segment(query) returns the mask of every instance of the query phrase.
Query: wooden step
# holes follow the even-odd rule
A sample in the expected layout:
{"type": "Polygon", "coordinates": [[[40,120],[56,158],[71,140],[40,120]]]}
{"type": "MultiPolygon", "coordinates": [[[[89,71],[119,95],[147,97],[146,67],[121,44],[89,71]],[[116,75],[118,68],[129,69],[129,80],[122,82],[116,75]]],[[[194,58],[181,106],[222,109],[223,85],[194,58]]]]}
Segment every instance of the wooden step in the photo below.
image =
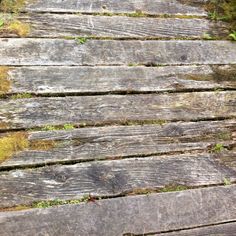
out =
{"type": "MultiPolygon", "coordinates": [[[[236,134],[235,130],[236,124],[236,120],[225,120],[223,121],[218,121],[208,122],[210,121],[182,123],[182,122],[139,126],[117,126],[93,128],[87,128],[71,130],[31,132],[27,133],[20,133],[28,144],[21,152],[14,152],[10,155],[6,156],[6,160],[0,164],[0,169],[13,168],[28,166],[53,164],[72,161],[86,161],[132,157],[166,154],[180,153],[193,151],[197,152],[204,151],[214,152],[215,144],[230,148],[236,144],[236,134]]],[[[17,137],[17,133],[3,134],[1,138],[8,137],[17,137]]]]}
{"type": "Polygon", "coordinates": [[[223,236],[231,236],[235,235],[236,229],[236,222],[231,222],[233,223],[219,224],[220,225],[207,226],[200,228],[191,229],[185,230],[181,230],[178,232],[176,232],[152,234],[154,236],[199,236],[203,235],[212,236],[218,235],[223,236]]]}
{"type": "Polygon", "coordinates": [[[102,0],[104,1],[96,0],[89,1],[85,0],[67,0],[63,1],[53,0],[49,1],[45,0],[38,0],[26,5],[26,11],[43,12],[69,12],[92,13],[105,13],[103,12],[112,13],[137,13],[141,12],[153,15],[171,14],[192,15],[203,16],[207,16],[207,12],[203,10],[200,6],[206,1],[202,0],[194,0],[195,5],[191,6],[187,0],[184,5],[181,1],[175,0],[130,0],[125,1],[121,0],[102,0]]]}
{"type": "Polygon", "coordinates": [[[86,123],[92,125],[100,124],[121,123],[136,121],[158,120],[171,121],[181,120],[186,121],[206,119],[211,119],[232,118],[236,116],[235,105],[236,93],[233,91],[225,92],[205,92],[189,93],[167,94],[126,95],[88,96],[70,97],[34,98],[11,100],[4,100],[0,101],[0,111],[1,115],[0,120],[0,129],[8,129],[42,127],[46,125],[63,125],[67,123],[71,123],[77,125],[86,123]]]}
{"type": "Polygon", "coordinates": [[[161,92],[194,90],[225,89],[232,89],[236,87],[236,80],[234,79],[236,75],[236,65],[216,66],[205,66],[177,66],[155,67],[128,67],[124,66],[120,67],[89,67],[85,66],[81,67],[69,67],[65,66],[61,67],[14,67],[8,68],[8,77],[10,85],[8,89],[0,91],[5,94],[17,93],[56,94],[61,93],[66,94],[71,93],[86,94],[93,93],[128,92],[126,93],[139,92],[161,92]]]}
{"type": "Polygon", "coordinates": [[[142,41],[132,40],[128,41],[106,40],[89,40],[83,44],[79,44],[76,40],[50,39],[0,39],[1,48],[0,49],[0,65],[36,65],[40,66],[45,65],[104,65],[127,65],[131,63],[136,64],[154,65],[203,64],[236,64],[236,44],[229,41],[193,41],[189,40],[163,41],[142,41]]]}
{"type": "Polygon", "coordinates": [[[80,163],[72,165],[65,165],[51,166],[34,169],[13,170],[8,172],[1,172],[0,177],[1,199],[0,208],[11,207],[24,204],[28,205],[41,200],[51,200],[60,199],[64,200],[80,198],[87,194],[98,197],[102,196],[106,197],[117,196],[132,192],[136,193],[144,189],[156,189],[171,185],[177,186],[181,185],[199,187],[197,186],[223,184],[225,180],[236,181],[236,171],[235,160],[236,152],[232,151],[231,152],[211,153],[185,154],[161,156],[155,156],[144,158],[127,159],[104,161],[98,161],[87,163],[80,163]]]}
{"type": "MultiPolygon", "coordinates": [[[[38,234],[54,236],[61,235],[76,235],[80,236],[89,235],[100,236],[123,235],[132,235],[153,234],[168,231],[198,227],[223,223],[235,220],[236,218],[235,204],[236,200],[236,186],[232,185],[233,186],[208,188],[169,193],[155,194],[120,198],[104,200],[76,205],[69,205],[46,209],[37,209],[14,212],[4,212],[0,213],[0,234],[3,236],[18,236],[22,235],[29,236],[38,234]]],[[[202,229],[196,229],[193,231],[202,233],[202,229]]],[[[178,232],[172,235],[186,235],[178,232]]],[[[230,235],[223,231],[223,236],[230,235]]],[[[204,234],[192,234],[187,235],[202,235],[204,234]]],[[[208,233],[213,231],[204,231],[208,233]]],[[[205,234],[208,235],[216,235],[214,234],[205,234]]]]}
{"type": "MultiPolygon", "coordinates": [[[[134,38],[182,38],[186,38],[191,39],[195,38],[199,39],[206,37],[205,35],[209,35],[208,37],[227,37],[230,33],[228,29],[229,27],[226,23],[214,22],[204,19],[159,18],[137,17],[115,16],[92,16],[84,15],[62,14],[28,14],[17,17],[22,23],[30,25],[31,29],[27,37],[48,37],[52,38],[73,36],[71,37],[89,37],[134,38]]],[[[16,33],[5,32],[0,30],[0,37],[17,37],[16,33]]]]}

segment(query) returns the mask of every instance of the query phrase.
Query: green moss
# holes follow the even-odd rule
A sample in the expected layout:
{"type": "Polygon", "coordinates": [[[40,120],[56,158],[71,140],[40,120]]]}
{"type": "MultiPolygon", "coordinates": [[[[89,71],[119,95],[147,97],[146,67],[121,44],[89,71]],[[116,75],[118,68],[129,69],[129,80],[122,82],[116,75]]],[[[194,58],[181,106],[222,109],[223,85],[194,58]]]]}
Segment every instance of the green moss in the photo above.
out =
{"type": "Polygon", "coordinates": [[[32,98],[32,95],[28,93],[23,93],[21,94],[12,95],[11,98],[12,99],[16,99],[14,100],[19,99],[23,99],[32,98]]]}
{"type": "Polygon", "coordinates": [[[70,204],[77,204],[89,202],[92,198],[90,195],[87,195],[79,199],[71,200],[62,200],[58,199],[45,201],[34,202],[32,205],[33,208],[47,208],[55,206],[70,204]]]}
{"type": "Polygon", "coordinates": [[[42,131],[48,131],[63,130],[71,130],[77,128],[72,124],[66,124],[62,125],[54,125],[56,126],[52,125],[47,125],[40,129],[42,131]]]}

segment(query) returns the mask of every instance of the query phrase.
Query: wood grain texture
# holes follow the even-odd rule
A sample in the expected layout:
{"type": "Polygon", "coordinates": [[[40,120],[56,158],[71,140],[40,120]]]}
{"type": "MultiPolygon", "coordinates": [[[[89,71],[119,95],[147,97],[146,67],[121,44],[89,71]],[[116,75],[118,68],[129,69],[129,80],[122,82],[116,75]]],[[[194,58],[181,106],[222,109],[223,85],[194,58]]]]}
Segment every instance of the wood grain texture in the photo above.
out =
{"type": "Polygon", "coordinates": [[[71,165],[52,166],[34,169],[16,170],[0,173],[0,186],[1,190],[0,197],[1,201],[0,208],[9,207],[24,204],[30,204],[36,201],[44,200],[67,199],[76,199],[88,194],[96,196],[115,196],[139,189],[154,189],[163,187],[172,184],[177,185],[198,186],[218,184],[223,184],[225,178],[236,181],[236,166],[232,165],[228,162],[226,166],[221,160],[226,159],[234,163],[235,159],[235,152],[223,152],[216,154],[203,153],[201,154],[189,154],[142,158],[92,162],[88,163],[82,163],[71,165]]]}
{"type": "Polygon", "coordinates": [[[236,113],[235,106],[236,92],[207,92],[191,93],[142,95],[126,95],[122,96],[118,95],[96,96],[69,97],[37,98],[10,100],[4,100],[0,101],[0,114],[1,112],[0,123],[5,124],[4,127],[9,129],[16,128],[30,128],[48,125],[63,125],[67,123],[78,124],[82,123],[93,124],[103,124],[117,122],[156,120],[163,120],[172,121],[181,120],[186,121],[204,119],[223,118],[230,118],[235,117],[236,113]]]}
{"type": "MultiPolygon", "coordinates": [[[[164,14],[177,14],[188,15],[207,16],[207,12],[203,10],[203,8],[196,6],[191,6],[187,4],[184,4],[177,0],[129,0],[125,1],[119,0],[102,0],[104,1],[96,0],[89,1],[85,0],[53,0],[49,1],[45,0],[38,0],[27,4],[26,11],[43,12],[69,12],[92,13],[102,13],[106,12],[111,13],[133,13],[141,11],[145,13],[153,15],[164,14]]],[[[204,3],[204,0],[198,0],[196,4],[200,4],[204,3]]]]}
{"type": "MultiPolygon", "coordinates": [[[[182,230],[178,232],[156,234],[152,234],[152,235],[157,236],[217,236],[215,235],[222,236],[235,236],[236,234],[236,224],[234,221],[233,223],[229,223],[205,227],[196,229],[182,230]]],[[[133,236],[135,236],[134,234],[133,236]]]]}
{"type": "MultiPolygon", "coordinates": [[[[26,24],[30,24],[31,30],[27,37],[53,37],[53,38],[66,36],[81,37],[101,37],[124,38],[181,38],[203,38],[205,33],[215,37],[227,37],[229,34],[228,25],[224,23],[210,21],[206,19],[188,19],[166,18],[131,17],[121,16],[97,16],[62,14],[25,14],[18,17],[17,19],[26,24]]],[[[4,37],[9,36],[18,36],[15,34],[0,32],[0,36],[4,37]]]]}
{"type": "Polygon", "coordinates": [[[93,128],[86,128],[69,131],[56,131],[30,132],[28,138],[29,142],[49,142],[54,143],[53,147],[45,150],[26,150],[16,154],[11,158],[0,164],[0,168],[14,167],[53,163],[65,161],[80,161],[123,158],[133,156],[143,156],[179,152],[212,150],[216,142],[229,147],[236,144],[236,120],[229,120],[227,121],[204,122],[174,123],[159,125],[129,126],[117,126],[93,128]]]}
{"type": "Polygon", "coordinates": [[[9,79],[11,83],[11,87],[7,93],[32,93],[41,94],[48,93],[52,94],[57,93],[79,93],[83,94],[90,93],[127,92],[151,92],[172,91],[195,90],[226,88],[236,88],[236,82],[235,78],[236,74],[236,65],[227,66],[177,66],[155,67],[115,67],[111,66],[107,67],[64,67],[12,67],[9,71],[9,79]]]}
{"type": "Polygon", "coordinates": [[[0,65],[56,65],[115,65],[127,65],[131,63],[150,65],[162,64],[160,65],[193,64],[236,64],[236,44],[229,41],[193,41],[189,40],[163,41],[142,41],[132,40],[128,41],[106,40],[90,40],[83,44],[79,44],[74,40],[52,39],[0,39],[1,48],[0,49],[0,65]]]}
{"type": "MultiPolygon", "coordinates": [[[[236,187],[234,185],[226,187],[219,187],[200,189],[171,193],[153,194],[145,196],[136,196],[104,200],[95,203],[91,203],[76,205],[69,205],[46,209],[38,209],[16,212],[4,212],[0,213],[0,232],[2,236],[29,236],[39,234],[53,236],[61,235],[70,236],[74,235],[81,236],[99,236],[124,235],[135,234],[139,235],[201,226],[235,220],[236,216],[235,206],[236,196],[236,187]]],[[[204,234],[195,234],[199,236],[204,234]]]]}

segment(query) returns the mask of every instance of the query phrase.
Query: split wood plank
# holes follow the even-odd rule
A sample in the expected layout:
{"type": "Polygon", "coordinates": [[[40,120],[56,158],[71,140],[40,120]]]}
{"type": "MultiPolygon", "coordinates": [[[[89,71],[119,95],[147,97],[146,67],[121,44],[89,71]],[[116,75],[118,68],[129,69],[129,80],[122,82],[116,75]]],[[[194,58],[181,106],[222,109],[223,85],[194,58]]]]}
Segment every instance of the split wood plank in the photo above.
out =
{"type": "MultiPolygon", "coordinates": [[[[236,234],[236,222],[231,222],[233,223],[228,223],[210,226],[206,226],[206,227],[192,229],[186,230],[177,231],[169,233],[151,234],[154,236],[217,236],[215,235],[222,236],[235,236],[236,234]]],[[[136,235],[131,235],[134,236],[136,235]]]]}
{"type": "MultiPolygon", "coordinates": [[[[48,37],[53,38],[70,36],[75,37],[101,37],[124,38],[182,38],[189,38],[187,39],[196,38],[203,38],[205,34],[209,35],[212,37],[227,37],[229,34],[228,25],[224,23],[218,22],[217,23],[206,19],[188,19],[166,18],[131,17],[121,16],[99,16],[64,14],[28,14],[26,15],[22,15],[17,18],[19,20],[23,23],[30,24],[31,29],[27,37],[48,37]]],[[[15,37],[17,34],[0,31],[0,37],[15,37]]]]}
{"type": "Polygon", "coordinates": [[[96,203],[91,202],[86,204],[73,205],[69,205],[45,209],[37,209],[14,212],[4,212],[0,213],[0,232],[2,236],[29,236],[39,234],[53,236],[61,235],[70,236],[74,235],[79,236],[93,236],[130,235],[134,234],[139,235],[169,231],[202,226],[231,221],[236,219],[235,203],[236,201],[236,188],[234,184],[233,186],[207,188],[170,193],[154,194],[143,196],[132,196],[121,198],[102,200],[96,203]]]}
{"type": "Polygon", "coordinates": [[[220,92],[197,92],[189,93],[167,94],[126,95],[89,96],[69,97],[47,97],[23,99],[11,100],[4,100],[0,101],[0,111],[1,115],[0,119],[1,129],[26,128],[41,127],[47,125],[63,125],[67,123],[78,124],[84,123],[92,125],[97,124],[123,123],[129,121],[145,121],[150,120],[179,121],[187,121],[203,119],[226,118],[231,118],[235,117],[236,113],[235,107],[236,95],[235,91],[220,92]]]}
{"type": "Polygon", "coordinates": [[[214,66],[205,66],[177,66],[155,67],[111,67],[88,67],[86,66],[80,67],[12,67],[9,71],[9,78],[11,85],[8,91],[4,92],[8,94],[13,93],[34,93],[38,94],[49,93],[79,93],[84,94],[93,93],[126,92],[150,92],[173,91],[177,91],[213,89],[222,88],[226,89],[230,88],[232,89],[236,87],[236,65],[214,66]]]}
{"type": "Polygon", "coordinates": [[[128,126],[117,126],[93,128],[87,128],[63,131],[54,131],[32,132],[28,133],[28,139],[29,143],[38,143],[37,150],[31,149],[17,153],[11,158],[0,164],[0,169],[14,168],[40,164],[43,165],[53,163],[69,161],[85,161],[121,158],[135,156],[143,156],[190,151],[211,151],[218,142],[228,148],[236,144],[236,120],[220,121],[206,122],[172,123],[160,125],[128,126]],[[42,144],[46,145],[51,144],[50,148],[42,146],[42,144]]]}
{"type": "Polygon", "coordinates": [[[131,63],[137,64],[154,65],[199,64],[236,64],[236,44],[229,41],[203,41],[189,40],[145,41],[131,40],[127,41],[109,40],[90,40],[83,44],[78,44],[77,40],[54,39],[0,39],[1,48],[0,49],[0,65],[36,65],[40,66],[45,65],[104,65],[127,65],[131,63]]]}
{"type": "Polygon", "coordinates": [[[146,158],[126,159],[120,160],[100,161],[70,165],[51,166],[34,169],[30,169],[14,170],[0,173],[0,186],[1,190],[0,195],[0,208],[10,207],[23,204],[31,204],[36,201],[62,199],[77,199],[87,194],[94,196],[117,196],[142,189],[151,189],[162,188],[169,185],[173,185],[201,186],[208,185],[223,184],[225,178],[235,181],[236,179],[235,151],[230,152],[224,152],[215,154],[205,153],[164,156],[154,156],[146,158]]]}
{"type": "Polygon", "coordinates": [[[181,1],[175,0],[129,0],[125,1],[121,0],[102,0],[104,1],[96,0],[89,1],[85,0],[53,0],[49,1],[45,0],[36,0],[28,3],[25,10],[33,12],[69,12],[92,13],[133,13],[140,12],[152,15],[161,15],[165,14],[178,15],[186,15],[207,16],[207,12],[201,7],[205,0],[195,0],[195,6],[191,6],[187,1],[185,3],[181,3],[181,1]]]}

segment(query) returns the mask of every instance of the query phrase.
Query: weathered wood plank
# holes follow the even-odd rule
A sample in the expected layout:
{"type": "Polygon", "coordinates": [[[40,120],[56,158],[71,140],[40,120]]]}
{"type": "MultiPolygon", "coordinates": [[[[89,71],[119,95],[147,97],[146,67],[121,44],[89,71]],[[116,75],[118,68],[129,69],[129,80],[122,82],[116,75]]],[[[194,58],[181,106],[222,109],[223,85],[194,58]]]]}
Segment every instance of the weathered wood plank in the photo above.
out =
{"type": "Polygon", "coordinates": [[[68,205],[54,208],[44,209],[38,209],[16,212],[4,212],[0,213],[0,232],[2,236],[19,236],[23,235],[28,236],[39,234],[52,236],[63,235],[70,236],[75,235],[84,236],[86,235],[93,236],[130,235],[135,234],[140,235],[201,226],[235,220],[236,216],[235,206],[236,198],[236,187],[233,185],[226,187],[218,187],[192,190],[173,193],[153,194],[146,196],[132,196],[106,200],[102,200],[97,203],[91,203],[76,205],[68,205]]]}
{"type": "MultiPolygon", "coordinates": [[[[234,222],[232,223],[228,223],[216,225],[193,229],[177,231],[169,233],[153,234],[151,235],[158,236],[204,236],[202,235],[211,236],[217,236],[215,235],[222,236],[234,236],[236,231],[236,223],[234,222]]],[[[134,234],[133,236],[135,236],[134,234]]]]}
{"type": "MultiPolygon", "coordinates": [[[[45,0],[38,0],[34,1],[27,5],[26,9],[27,11],[42,12],[69,12],[92,13],[132,13],[141,12],[153,15],[164,14],[178,14],[203,16],[207,16],[207,12],[202,9],[202,8],[181,3],[181,1],[175,0],[130,0],[126,1],[120,0],[103,0],[105,1],[95,0],[90,1],[84,0],[66,0],[68,1],[60,0],[53,0],[49,1],[45,0]]],[[[200,4],[204,3],[204,0],[199,0],[198,3],[200,4]]]]}
{"type": "Polygon", "coordinates": [[[89,160],[108,159],[115,159],[118,157],[141,156],[179,152],[207,150],[211,151],[218,142],[226,147],[234,146],[236,135],[235,131],[236,123],[235,119],[226,121],[204,122],[177,123],[173,123],[161,125],[127,126],[119,126],[92,128],[86,128],[67,131],[62,131],[30,132],[28,137],[29,147],[33,142],[39,145],[16,154],[11,158],[0,164],[0,168],[25,166],[54,163],[61,161],[89,160]],[[48,148],[44,148],[43,144],[51,144],[48,148]]]}
{"type": "Polygon", "coordinates": [[[236,113],[235,106],[236,93],[228,91],[226,92],[202,92],[171,94],[166,94],[126,95],[122,96],[118,95],[96,96],[70,97],[57,97],[49,98],[45,97],[37,98],[10,100],[4,100],[0,101],[0,111],[1,115],[0,119],[1,129],[22,128],[29,128],[48,125],[63,125],[66,123],[78,124],[82,123],[93,124],[103,124],[117,122],[156,120],[163,120],[172,121],[181,120],[186,121],[203,119],[222,118],[230,118],[235,117],[236,113]]]}
{"type": "Polygon", "coordinates": [[[236,152],[224,152],[216,154],[203,153],[201,154],[190,154],[142,158],[117,160],[74,164],[70,165],[53,166],[34,169],[16,170],[1,173],[0,176],[1,199],[0,208],[9,207],[22,204],[30,204],[36,201],[52,199],[74,199],[79,198],[87,194],[91,194],[97,196],[115,196],[139,189],[151,189],[160,188],[172,184],[177,185],[198,186],[216,184],[222,184],[225,178],[236,181],[236,166],[230,165],[229,161],[224,165],[223,159],[231,160],[231,163],[234,162],[236,152]]]}
{"type": "Polygon", "coordinates": [[[177,66],[155,67],[85,67],[12,67],[9,71],[9,78],[11,85],[8,91],[5,91],[6,94],[15,93],[35,93],[39,94],[48,93],[79,93],[83,94],[90,93],[127,92],[148,92],[171,91],[196,90],[224,88],[236,88],[236,82],[235,78],[236,74],[236,65],[231,66],[217,66],[213,67],[209,66],[177,66]]]}
{"type": "Polygon", "coordinates": [[[52,39],[0,39],[1,48],[0,49],[0,64],[3,65],[85,65],[126,65],[132,63],[150,65],[154,65],[159,64],[163,65],[190,64],[236,64],[236,44],[229,41],[193,41],[189,40],[161,41],[142,41],[132,40],[128,41],[106,40],[90,40],[83,44],[79,44],[74,40],[52,39]]]}
{"type": "MultiPolygon", "coordinates": [[[[143,18],[120,16],[97,16],[62,14],[31,14],[29,15],[22,15],[17,18],[23,23],[30,24],[31,29],[27,37],[53,37],[53,38],[66,36],[81,37],[101,37],[124,38],[153,38],[151,37],[160,38],[203,38],[205,33],[215,37],[224,37],[229,35],[228,25],[224,23],[210,21],[206,19],[188,19],[166,18],[153,18],[141,17],[143,18]]],[[[4,37],[7,36],[16,36],[16,34],[5,33],[0,31],[0,36],[4,37]]]]}

